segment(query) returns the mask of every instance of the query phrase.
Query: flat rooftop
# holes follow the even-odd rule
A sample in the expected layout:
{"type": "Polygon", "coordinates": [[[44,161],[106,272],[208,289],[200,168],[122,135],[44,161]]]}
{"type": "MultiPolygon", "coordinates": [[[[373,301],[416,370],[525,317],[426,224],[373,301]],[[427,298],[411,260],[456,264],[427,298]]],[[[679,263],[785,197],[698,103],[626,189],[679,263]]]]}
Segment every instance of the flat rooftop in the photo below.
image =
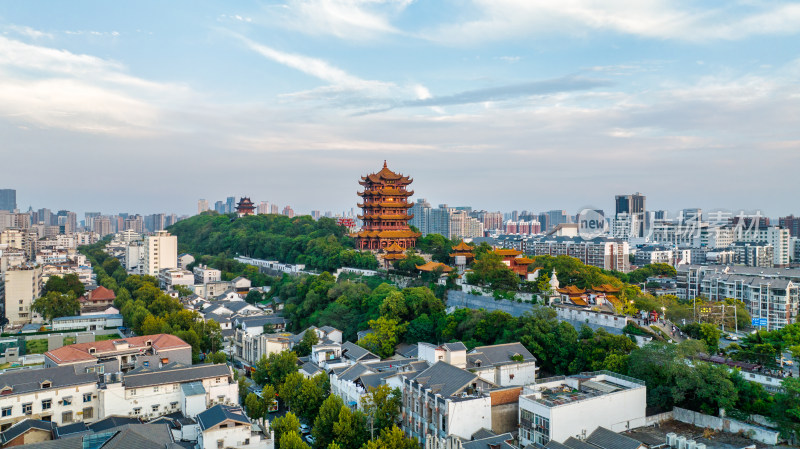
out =
{"type": "Polygon", "coordinates": [[[531,387],[534,391],[524,395],[524,397],[548,407],[555,407],[571,403],[578,402],[614,393],[639,388],[644,388],[644,382],[626,376],[606,375],[595,376],[577,375],[558,379],[540,381],[531,387]]]}

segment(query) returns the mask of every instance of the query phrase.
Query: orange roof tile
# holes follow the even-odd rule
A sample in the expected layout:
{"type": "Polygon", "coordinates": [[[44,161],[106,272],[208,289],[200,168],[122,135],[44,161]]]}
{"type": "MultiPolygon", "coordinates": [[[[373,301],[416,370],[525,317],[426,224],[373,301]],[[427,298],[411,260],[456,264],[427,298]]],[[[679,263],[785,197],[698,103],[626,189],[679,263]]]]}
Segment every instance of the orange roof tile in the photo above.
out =
{"type": "Polygon", "coordinates": [[[417,269],[421,271],[431,272],[441,268],[443,272],[451,272],[452,268],[442,263],[436,262],[428,262],[425,264],[416,266],[417,269]]]}
{"type": "Polygon", "coordinates": [[[176,336],[168,334],[156,334],[154,335],[131,337],[123,339],[98,341],[89,343],[82,343],[65,346],[46,352],[45,355],[58,364],[63,364],[95,359],[98,356],[106,354],[112,354],[119,351],[113,342],[127,342],[130,349],[143,348],[147,348],[147,340],[151,341],[152,347],[158,350],[172,349],[190,347],[190,345],[176,336]],[[90,348],[95,348],[94,355],[88,353],[90,348]]]}
{"type": "Polygon", "coordinates": [[[385,249],[386,252],[401,252],[401,253],[405,251],[402,247],[397,244],[397,242],[393,242],[390,246],[385,249]]]}
{"type": "Polygon", "coordinates": [[[532,259],[524,257],[521,257],[513,259],[514,264],[519,265],[526,265],[530,264],[534,262],[532,259]]]}
{"type": "Polygon", "coordinates": [[[576,305],[583,306],[587,306],[588,304],[586,301],[579,297],[569,297],[570,301],[574,303],[576,305]]]}
{"type": "Polygon", "coordinates": [[[570,285],[562,288],[557,289],[558,292],[563,294],[574,295],[580,295],[585,293],[585,289],[580,289],[574,286],[570,285]]]}
{"type": "Polygon", "coordinates": [[[97,288],[92,291],[88,293],[88,299],[91,301],[101,301],[114,300],[116,297],[113,291],[107,288],[102,286],[98,286],[97,288]]]}
{"type": "Polygon", "coordinates": [[[509,249],[502,248],[494,250],[494,254],[495,253],[502,256],[515,256],[520,255],[523,253],[522,252],[515,249],[509,249]]]}
{"type": "Polygon", "coordinates": [[[465,252],[472,252],[474,249],[474,247],[467,244],[462,240],[459,244],[453,247],[452,248],[453,251],[460,252],[458,251],[465,252]]]}
{"type": "Polygon", "coordinates": [[[613,286],[609,284],[601,284],[599,287],[597,286],[592,287],[593,290],[598,292],[611,293],[616,293],[620,292],[621,289],[613,286]]]}

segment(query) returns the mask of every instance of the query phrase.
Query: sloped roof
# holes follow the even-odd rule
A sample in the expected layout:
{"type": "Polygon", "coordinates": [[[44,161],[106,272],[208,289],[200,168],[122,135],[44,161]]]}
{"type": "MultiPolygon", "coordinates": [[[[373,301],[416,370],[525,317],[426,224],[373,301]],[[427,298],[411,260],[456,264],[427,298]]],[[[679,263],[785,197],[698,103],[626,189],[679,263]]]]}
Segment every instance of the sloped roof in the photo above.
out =
{"type": "Polygon", "coordinates": [[[123,339],[98,341],[87,343],[80,343],[61,347],[51,351],[46,351],[45,356],[49,358],[58,364],[69,363],[88,360],[92,360],[107,353],[114,353],[118,351],[114,342],[127,342],[130,348],[148,348],[147,342],[150,341],[153,348],[157,350],[161,350],[183,348],[191,348],[191,346],[176,336],[168,334],[155,334],[153,335],[131,337],[123,339]],[[95,348],[95,354],[89,354],[89,348],[95,348]]]}
{"type": "Polygon", "coordinates": [[[479,360],[481,367],[520,363],[511,359],[511,357],[517,354],[523,357],[523,362],[537,361],[536,359],[520,342],[511,343],[487,346],[475,347],[467,356],[469,367],[477,366],[479,360]]]}
{"type": "Polygon", "coordinates": [[[87,299],[89,301],[104,301],[113,300],[116,298],[115,293],[111,290],[103,286],[99,286],[90,292],[87,299]]]}
{"type": "Polygon", "coordinates": [[[0,389],[11,387],[12,391],[7,395],[13,395],[38,391],[49,391],[58,388],[69,386],[96,383],[98,378],[96,373],[76,373],[74,366],[60,366],[56,367],[39,369],[25,369],[9,371],[0,374],[0,389]],[[51,387],[47,389],[42,389],[42,383],[49,380],[51,387]]]}
{"type": "Polygon", "coordinates": [[[437,393],[444,397],[448,397],[461,392],[464,388],[479,377],[472,373],[441,361],[440,361],[419,373],[414,379],[424,387],[429,389],[435,394],[437,393]]]}
{"type": "Polygon", "coordinates": [[[308,362],[304,363],[300,368],[300,370],[304,372],[310,376],[313,376],[319,373],[322,373],[323,371],[321,368],[312,362],[308,362]]]}
{"type": "Polygon", "coordinates": [[[380,357],[361,347],[354,343],[348,341],[341,345],[342,351],[342,356],[352,360],[360,361],[366,358],[375,359],[380,359],[380,357]]]}
{"type": "Polygon", "coordinates": [[[78,434],[90,432],[90,430],[86,424],[82,422],[77,422],[71,424],[60,426],[54,428],[53,433],[54,439],[62,438],[78,434]]]}
{"type": "Polygon", "coordinates": [[[570,449],[599,449],[595,446],[579,440],[573,437],[570,437],[562,443],[570,449]]]}
{"type": "Polygon", "coordinates": [[[138,418],[134,418],[123,416],[116,416],[112,415],[88,425],[89,429],[95,432],[101,432],[113,428],[131,424],[140,424],[141,420],[138,418]]]}
{"type": "Polygon", "coordinates": [[[368,367],[361,363],[357,363],[352,365],[342,372],[338,374],[339,379],[344,381],[351,382],[357,379],[361,374],[372,372],[368,367]]]}
{"type": "Polygon", "coordinates": [[[443,272],[450,272],[454,269],[442,263],[430,261],[422,265],[416,265],[416,268],[421,271],[432,272],[440,268],[443,272]]]}
{"type": "Polygon", "coordinates": [[[639,441],[624,435],[619,434],[603,427],[598,427],[586,439],[587,442],[602,449],[637,449],[642,447],[642,443],[639,441]]]}
{"type": "Polygon", "coordinates": [[[161,368],[153,367],[140,367],[128,372],[123,377],[123,384],[128,388],[133,388],[171,383],[179,383],[195,381],[215,377],[225,377],[230,376],[230,369],[227,364],[205,364],[188,366],[174,362],[161,368]]]}
{"type": "Polygon", "coordinates": [[[237,406],[228,406],[219,404],[197,415],[197,421],[203,431],[228,420],[232,420],[240,423],[249,425],[250,423],[241,407],[237,406]]]}
{"type": "Polygon", "coordinates": [[[569,447],[557,442],[553,440],[552,440],[546,444],[545,447],[547,449],[570,449],[569,447]]]}
{"type": "Polygon", "coordinates": [[[459,341],[460,342],[445,343],[440,345],[442,348],[450,352],[459,351],[466,351],[466,347],[463,343],[459,341]]]}
{"type": "Polygon", "coordinates": [[[503,449],[511,449],[516,447],[506,442],[514,439],[510,433],[505,433],[500,435],[492,435],[479,439],[462,443],[462,449],[491,449],[499,445],[503,449]]]}
{"type": "Polygon", "coordinates": [[[23,435],[32,429],[50,432],[55,428],[55,424],[51,422],[34,419],[26,419],[13,425],[0,435],[0,441],[4,446],[18,437],[23,435]]]}

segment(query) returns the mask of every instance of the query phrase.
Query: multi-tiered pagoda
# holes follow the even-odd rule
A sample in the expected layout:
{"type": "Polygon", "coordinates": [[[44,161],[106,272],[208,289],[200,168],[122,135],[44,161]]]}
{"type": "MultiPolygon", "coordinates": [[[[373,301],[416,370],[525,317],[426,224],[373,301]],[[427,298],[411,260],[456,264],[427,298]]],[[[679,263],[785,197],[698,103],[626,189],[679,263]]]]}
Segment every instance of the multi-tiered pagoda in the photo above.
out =
{"type": "Polygon", "coordinates": [[[248,215],[255,215],[255,206],[249,197],[242,197],[239,202],[236,206],[237,216],[242,217],[248,215]]]}
{"type": "Polygon", "coordinates": [[[363,198],[363,202],[357,205],[363,210],[363,214],[357,217],[363,221],[363,225],[360,231],[354,235],[356,239],[356,248],[364,250],[381,250],[396,245],[403,249],[415,247],[416,241],[420,234],[411,230],[407,222],[414,216],[408,214],[408,209],[413,205],[407,201],[414,192],[406,189],[412,182],[411,178],[395,173],[388,169],[385,160],[383,167],[378,173],[370,174],[361,178],[359,182],[365,189],[357,194],[363,198]]]}

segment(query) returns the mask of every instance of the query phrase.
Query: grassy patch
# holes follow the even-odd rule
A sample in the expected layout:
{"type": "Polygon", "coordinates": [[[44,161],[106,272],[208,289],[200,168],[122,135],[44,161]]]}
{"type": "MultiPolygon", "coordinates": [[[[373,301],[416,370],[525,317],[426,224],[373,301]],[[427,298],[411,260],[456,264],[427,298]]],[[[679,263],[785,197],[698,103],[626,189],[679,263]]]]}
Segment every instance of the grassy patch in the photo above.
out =
{"type": "Polygon", "coordinates": [[[75,337],[64,337],[63,341],[63,345],[70,345],[74,344],[76,340],[75,337]]]}
{"type": "Polygon", "coordinates": [[[95,337],[95,341],[113,340],[118,339],[120,338],[118,334],[110,334],[106,335],[96,335],[95,337]]]}
{"type": "Polygon", "coordinates": [[[26,341],[26,354],[42,354],[48,351],[48,344],[46,339],[35,339],[26,341]]]}

